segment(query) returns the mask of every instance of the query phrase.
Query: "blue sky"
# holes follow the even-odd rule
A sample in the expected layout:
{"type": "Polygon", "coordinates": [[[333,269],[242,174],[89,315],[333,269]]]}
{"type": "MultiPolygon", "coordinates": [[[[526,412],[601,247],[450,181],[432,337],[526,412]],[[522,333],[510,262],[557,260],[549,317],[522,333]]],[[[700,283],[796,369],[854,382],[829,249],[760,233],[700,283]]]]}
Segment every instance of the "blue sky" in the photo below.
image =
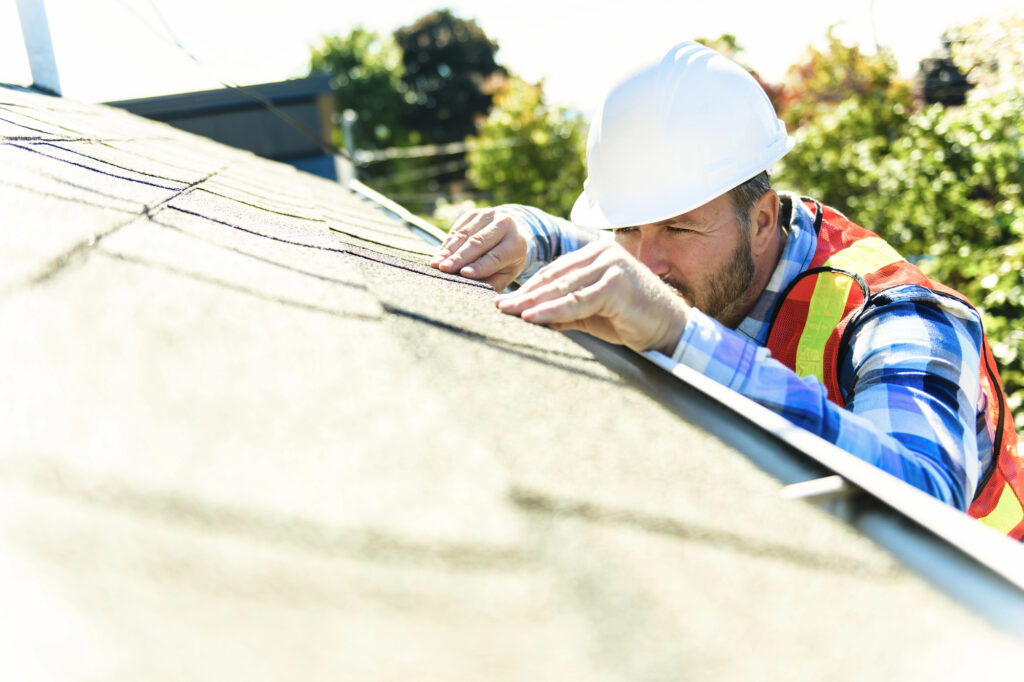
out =
{"type": "MultiPolygon", "coordinates": [[[[682,39],[732,32],[747,49],[746,60],[771,80],[777,80],[810,42],[820,42],[828,25],[840,22],[840,35],[869,49],[876,41],[894,50],[904,73],[913,74],[918,60],[938,48],[941,32],[953,24],[1005,6],[1024,8],[1024,0],[849,0],[843,3],[802,0],[693,2],[676,0],[639,0],[599,2],[592,0],[518,0],[511,2],[468,0],[441,4],[422,0],[373,0],[357,3],[322,0],[291,0],[284,2],[211,0],[46,0],[64,95],[88,101],[103,101],[218,87],[217,79],[244,85],[304,75],[310,45],[322,34],[347,33],[356,23],[387,33],[438,7],[448,6],[460,17],[475,19],[500,45],[499,61],[529,80],[544,78],[550,100],[590,111],[606,85],[644,60],[657,57],[682,39]],[[200,68],[177,50],[167,37],[160,14],[181,41],[206,65],[200,68]]],[[[0,82],[24,82],[28,74],[14,0],[0,0],[0,82]]]]}

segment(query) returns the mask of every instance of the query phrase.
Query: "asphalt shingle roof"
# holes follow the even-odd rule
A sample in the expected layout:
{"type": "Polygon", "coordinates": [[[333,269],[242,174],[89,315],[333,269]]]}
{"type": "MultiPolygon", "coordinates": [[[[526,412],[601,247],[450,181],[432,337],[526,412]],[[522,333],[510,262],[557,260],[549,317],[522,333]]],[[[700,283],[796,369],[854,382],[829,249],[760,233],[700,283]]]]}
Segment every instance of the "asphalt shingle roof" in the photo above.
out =
{"type": "Polygon", "coordinates": [[[778,497],[780,485],[699,424],[678,418],[623,381],[571,338],[497,313],[486,287],[427,267],[431,247],[373,201],[347,188],[114,109],[0,87],[0,501],[0,593],[7,629],[0,642],[0,668],[5,679],[288,680],[482,680],[989,679],[1024,659],[1020,645],[952,602],[853,530],[813,507],[778,497]]]}

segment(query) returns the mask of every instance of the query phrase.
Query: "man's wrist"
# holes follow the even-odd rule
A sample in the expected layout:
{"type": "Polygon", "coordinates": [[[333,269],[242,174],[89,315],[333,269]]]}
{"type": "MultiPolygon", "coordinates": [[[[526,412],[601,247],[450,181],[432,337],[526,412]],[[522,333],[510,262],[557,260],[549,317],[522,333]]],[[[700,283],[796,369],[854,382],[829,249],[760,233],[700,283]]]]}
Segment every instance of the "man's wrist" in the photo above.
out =
{"type": "Polygon", "coordinates": [[[663,334],[659,342],[652,349],[660,352],[668,357],[672,357],[675,353],[686,328],[688,317],[688,307],[684,304],[675,306],[676,314],[669,316],[667,328],[663,334]]]}

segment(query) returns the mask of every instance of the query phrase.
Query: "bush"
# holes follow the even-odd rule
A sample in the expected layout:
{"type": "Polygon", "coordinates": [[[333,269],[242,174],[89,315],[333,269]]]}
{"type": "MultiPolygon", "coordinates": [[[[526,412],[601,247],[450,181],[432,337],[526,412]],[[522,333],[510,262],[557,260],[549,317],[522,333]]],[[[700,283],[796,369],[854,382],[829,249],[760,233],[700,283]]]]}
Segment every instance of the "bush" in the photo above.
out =
{"type": "Polygon", "coordinates": [[[495,95],[495,106],[474,140],[475,147],[469,154],[469,176],[478,188],[490,194],[493,203],[523,203],[535,206],[556,215],[567,216],[582,187],[585,176],[585,136],[583,121],[562,108],[551,108],[544,103],[542,88],[511,77],[495,95]]]}

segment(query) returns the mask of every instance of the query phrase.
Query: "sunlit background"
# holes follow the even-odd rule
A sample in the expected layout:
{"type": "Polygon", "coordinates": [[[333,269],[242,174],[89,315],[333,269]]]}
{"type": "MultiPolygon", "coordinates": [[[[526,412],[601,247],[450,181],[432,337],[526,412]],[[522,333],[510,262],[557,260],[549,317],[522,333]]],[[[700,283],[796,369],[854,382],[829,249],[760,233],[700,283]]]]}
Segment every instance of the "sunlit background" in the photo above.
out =
{"type": "MultiPolygon", "coordinates": [[[[840,36],[871,51],[876,43],[892,49],[904,74],[916,72],[919,60],[939,48],[941,33],[953,24],[1007,6],[1024,6],[1023,2],[937,0],[925,3],[914,0],[854,0],[824,3],[805,0],[694,2],[655,0],[598,3],[588,0],[494,2],[482,0],[442,3],[425,0],[387,0],[346,4],[335,0],[295,0],[280,3],[227,0],[45,0],[64,96],[91,101],[115,100],[219,87],[219,79],[245,85],[301,76],[308,72],[309,48],[323,35],[344,35],[357,25],[387,34],[435,9],[446,7],[461,18],[474,20],[501,47],[496,60],[530,82],[543,78],[549,100],[588,111],[608,82],[640,61],[684,39],[733,33],[746,50],[747,61],[768,79],[777,81],[810,43],[821,43],[828,26],[838,23],[840,36]],[[173,44],[172,34],[204,64],[198,66],[173,44]]],[[[14,1],[0,2],[0,82],[24,82],[27,67],[14,1]]]]}

